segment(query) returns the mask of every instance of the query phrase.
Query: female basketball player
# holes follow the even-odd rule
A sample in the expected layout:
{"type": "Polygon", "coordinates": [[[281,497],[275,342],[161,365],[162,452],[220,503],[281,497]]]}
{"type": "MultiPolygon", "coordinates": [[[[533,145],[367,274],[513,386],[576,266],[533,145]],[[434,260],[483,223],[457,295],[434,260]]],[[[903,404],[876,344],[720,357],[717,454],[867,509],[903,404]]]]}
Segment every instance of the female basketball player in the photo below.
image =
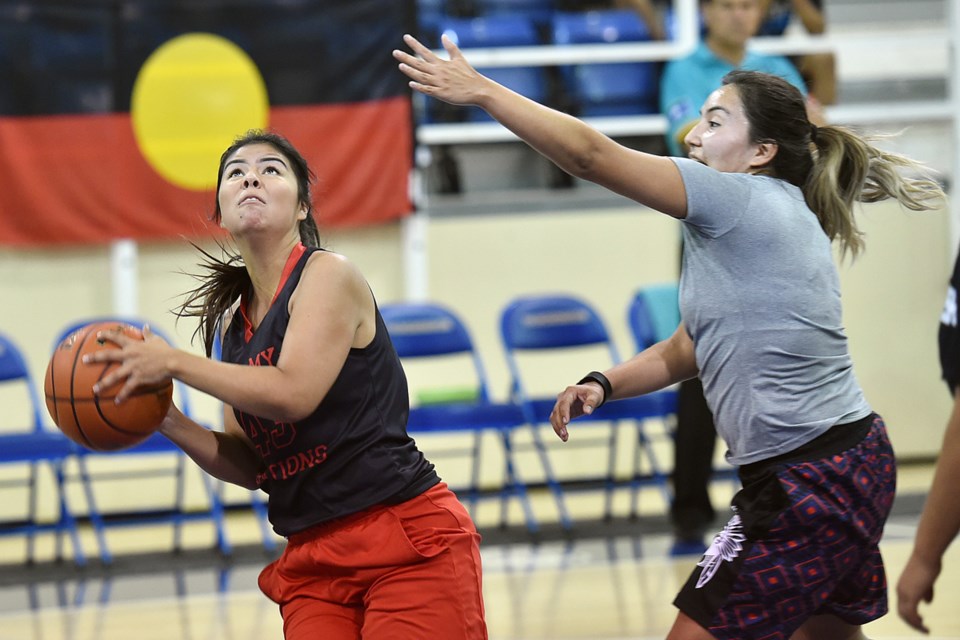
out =
{"type": "Polygon", "coordinates": [[[443,42],[450,59],[442,59],[410,36],[404,38],[413,53],[393,52],[414,90],[456,104],[479,106],[561,168],[682,221],[685,247],[680,296],[683,323],[672,337],[604,373],[594,372],[560,394],[551,418],[558,436],[567,441],[569,421],[611,399],[644,394],[699,375],[732,464],[739,465],[744,488],[733,500],[734,513],[674,602],[680,608],[670,639],[861,638],[861,625],[887,612],[886,583],[877,544],[894,495],[895,463],[882,420],[871,411],[854,376],[841,321],[840,290],[830,241],[856,254],[863,242],[852,214],[853,202],[896,198],[913,210],[930,209],[943,195],[936,182],[900,177],[898,169],[915,167],[910,161],[875,148],[844,128],[811,125],[800,92],[778,77],[752,72],[732,72],[702,107],[701,120],[687,136],[690,159],[658,157],[626,148],[572,117],[530,101],[476,72],[449,38],[443,42]]]}
{"type": "Polygon", "coordinates": [[[189,295],[181,313],[198,317],[208,356],[219,326],[223,326],[223,363],[177,350],[147,331],[143,342],[105,333],[123,349],[102,351],[94,360],[120,362],[122,366],[102,381],[106,385],[127,378],[119,402],[140,384],[174,378],[225,402],[224,433],[209,431],[172,408],[160,430],[212,476],[252,489],[264,489],[269,495],[269,516],[275,531],[289,539],[283,555],[260,573],[259,587],[280,606],[286,639],[485,638],[478,534],[468,514],[406,433],[409,389],[370,288],[358,269],[343,256],[320,249],[310,192],[311,173],[304,159],[288,141],[276,134],[253,131],[238,139],[221,157],[214,220],[227,230],[239,253],[224,263],[206,254],[208,279],[189,295]]]}

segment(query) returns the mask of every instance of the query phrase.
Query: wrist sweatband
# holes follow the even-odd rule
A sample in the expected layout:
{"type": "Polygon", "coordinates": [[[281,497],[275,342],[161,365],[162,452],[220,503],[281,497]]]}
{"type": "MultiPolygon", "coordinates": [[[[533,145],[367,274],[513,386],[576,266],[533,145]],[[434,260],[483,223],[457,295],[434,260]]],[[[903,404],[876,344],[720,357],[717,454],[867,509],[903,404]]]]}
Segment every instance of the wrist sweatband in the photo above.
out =
{"type": "Polygon", "coordinates": [[[599,384],[603,391],[603,395],[599,404],[593,409],[596,409],[603,405],[612,394],[612,387],[610,382],[605,375],[597,371],[592,371],[582,378],[577,384],[583,384],[589,382],[595,382],[599,384]]]}

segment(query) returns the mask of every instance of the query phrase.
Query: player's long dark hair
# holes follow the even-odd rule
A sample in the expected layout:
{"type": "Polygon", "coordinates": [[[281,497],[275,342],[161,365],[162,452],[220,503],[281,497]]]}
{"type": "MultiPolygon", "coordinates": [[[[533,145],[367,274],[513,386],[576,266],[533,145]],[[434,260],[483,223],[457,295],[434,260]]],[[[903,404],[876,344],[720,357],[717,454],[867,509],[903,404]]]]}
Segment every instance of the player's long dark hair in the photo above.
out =
{"type": "Polygon", "coordinates": [[[905,156],[881,150],[871,144],[873,140],[841,126],[815,126],[809,121],[804,97],[797,88],[778,76],[758,72],[738,70],[727,73],[722,82],[737,88],[750,128],[750,136],[753,143],[774,142],[778,148],[773,160],[764,172],[801,188],[808,206],[817,216],[824,231],[831,240],[838,240],[842,254],[848,251],[855,257],[864,247],[862,231],[858,228],[853,207],[856,202],[873,202],[894,198],[907,208],[916,211],[932,209],[943,203],[944,193],[938,182],[927,177],[928,171],[923,165],[905,156]],[[914,173],[918,178],[903,173],[914,173]]]}
{"type": "MultiPolygon", "coordinates": [[[[249,292],[252,285],[249,274],[240,255],[218,240],[222,257],[218,257],[194,244],[201,255],[200,267],[203,273],[191,275],[201,282],[198,287],[187,292],[181,308],[176,312],[179,318],[194,317],[199,319],[198,327],[193,334],[194,338],[201,337],[207,356],[211,356],[216,335],[225,314],[243,294],[249,292]]],[[[311,186],[315,178],[306,161],[293,145],[285,138],[275,133],[261,130],[250,130],[238,138],[223,153],[220,159],[216,193],[218,197],[223,176],[225,162],[240,148],[253,144],[267,144],[272,146],[288,160],[297,180],[299,202],[307,206],[307,215],[299,224],[300,241],[307,247],[320,247],[319,233],[313,213],[311,186]]],[[[217,198],[212,220],[219,225],[222,214],[217,198]]]]}

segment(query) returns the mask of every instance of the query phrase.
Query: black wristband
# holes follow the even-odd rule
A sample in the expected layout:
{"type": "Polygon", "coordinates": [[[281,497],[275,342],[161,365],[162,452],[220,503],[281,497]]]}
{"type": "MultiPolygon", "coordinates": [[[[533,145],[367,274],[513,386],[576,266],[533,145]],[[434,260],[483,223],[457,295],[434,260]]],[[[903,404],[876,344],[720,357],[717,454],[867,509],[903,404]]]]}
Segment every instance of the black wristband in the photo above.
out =
{"type": "Polygon", "coordinates": [[[599,404],[593,409],[596,409],[602,406],[612,394],[612,387],[610,382],[605,375],[597,371],[592,371],[582,378],[577,384],[583,384],[589,382],[595,382],[599,384],[603,391],[603,396],[599,404]]]}

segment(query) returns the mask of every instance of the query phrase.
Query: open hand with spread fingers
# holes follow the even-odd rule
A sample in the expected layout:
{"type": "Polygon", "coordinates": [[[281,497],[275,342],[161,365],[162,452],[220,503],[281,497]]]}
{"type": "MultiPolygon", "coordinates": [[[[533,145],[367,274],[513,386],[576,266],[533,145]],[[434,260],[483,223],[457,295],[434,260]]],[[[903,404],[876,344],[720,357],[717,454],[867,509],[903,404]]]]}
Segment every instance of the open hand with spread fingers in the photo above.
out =
{"type": "Polygon", "coordinates": [[[413,89],[427,95],[455,105],[474,105],[481,106],[486,88],[492,81],[479,73],[468,63],[460,50],[446,34],[441,37],[442,43],[450,58],[446,60],[440,57],[409,34],[404,36],[404,41],[415,55],[399,50],[393,50],[393,57],[400,62],[399,69],[412,80],[408,85],[413,89]]]}

